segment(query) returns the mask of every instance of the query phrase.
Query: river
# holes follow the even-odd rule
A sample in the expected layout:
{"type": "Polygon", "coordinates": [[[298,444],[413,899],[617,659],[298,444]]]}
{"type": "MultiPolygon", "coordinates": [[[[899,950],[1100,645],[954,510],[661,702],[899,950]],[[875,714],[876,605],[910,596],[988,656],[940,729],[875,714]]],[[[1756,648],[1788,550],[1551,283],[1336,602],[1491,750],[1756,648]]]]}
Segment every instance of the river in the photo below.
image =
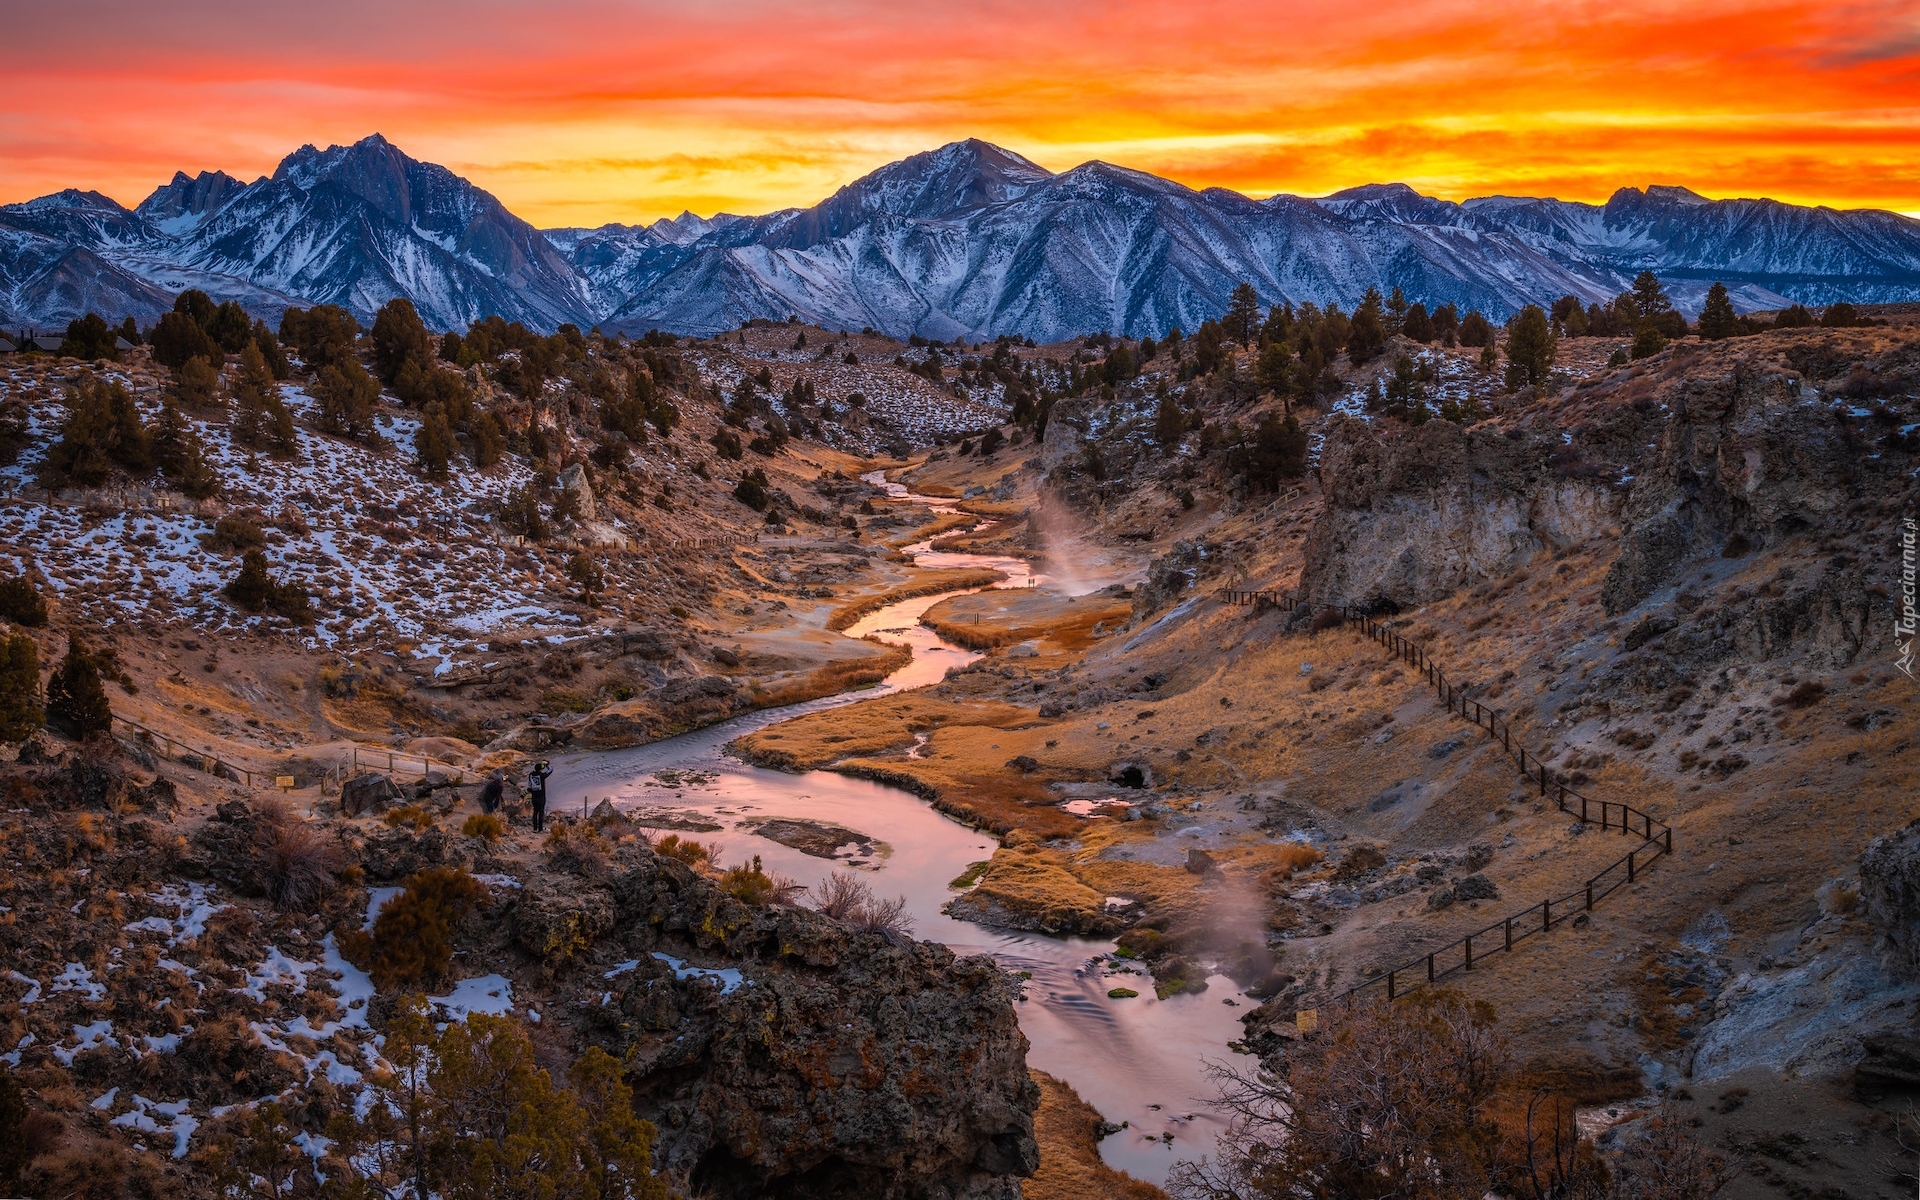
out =
{"type": "MultiPolygon", "coordinates": [[[[556,759],[550,788],[558,811],[609,797],[617,806],[718,824],[723,832],[688,834],[710,844],[720,839],[726,864],[760,855],[766,868],[810,886],[850,864],[810,856],[752,833],[749,823],[778,816],[833,822],[877,839],[876,852],[856,863],[878,896],[905,896],[917,938],[944,943],[960,954],[991,954],[1008,970],[1028,974],[1018,1012],[1033,1066],[1067,1081],[1110,1122],[1129,1126],[1101,1142],[1101,1155],[1110,1165],[1159,1184],[1175,1161],[1211,1153],[1226,1127],[1202,1102],[1211,1092],[1203,1063],[1232,1058],[1226,1043],[1242,1034],[1238,1018],[1252,1002],[1225,976],[1211,976],[1207,992],[1158,1000],[1146,972],[1111,957],[1113,941],[988,930],[947,916],[941,907],[957,893],[947,883],[993,853],[995,839],[945,817],[919,798],[897,788],[823,771],[791,774],[755,767],[725,753],[726,743],[745,733],[808,713],[880,694],[937,683],[949,669],[979,656],[942,640],[917,622],[928,608],[956,592],[887,605],[844,632],[912,645],[915,660],[873,688],[749,714],[671,739],[625,750],[577,754],[556,759]],[[1110,999],[1106,992],[1121,985],[1141,993],[1132,999],[1110,999]]],[[[925,542],[906,548],[926,567],[992,567],[1009,575],[1002,587],[1046,586],[1020,558],[933,552],[925,542]]],[[[875,479],[896,497],[951,512],[950,503],[875,479]]]]}

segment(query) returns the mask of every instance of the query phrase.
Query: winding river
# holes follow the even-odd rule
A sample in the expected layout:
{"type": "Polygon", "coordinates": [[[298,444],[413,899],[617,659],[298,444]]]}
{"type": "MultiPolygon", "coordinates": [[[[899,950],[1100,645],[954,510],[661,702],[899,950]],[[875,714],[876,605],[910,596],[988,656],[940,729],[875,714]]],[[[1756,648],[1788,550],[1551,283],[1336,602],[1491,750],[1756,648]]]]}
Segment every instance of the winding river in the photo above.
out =
{"type": "MultiPolygon", "coordinates": [[[[879,896],[905,896],[917,938],[945,943],[958,954],[991,954],[1008,970],[1027,974],[1019,1015],[1033,1066],[1065,1080],[1121,1130],[1100,1143],[1108,1164],[1159,1184],[1175,1161],[1212,1153],[1225,1125],[1202,1101],[1210,1092],[1203,1062],[1230,1058],[1227,1043],[1241,1034],[1238,1018],[1253,1003],[1223,976],[1212,976],[1207,992],[1158,1000],[1146,972],[1110,958],[1113,941],[997,931],[956,920],[941,910],[956,893],[947,883],[993,853],[995,839],[945,817],[915,795],[889,786],[823,771],[789,774],[746,764],[725,752],[727,742],[747,732],[870,696],[937,683],[949,669],[979,656],[942,640],[917,622],[926,610],[955,592],[888,605],[844,632],[911,645],[915,659],[875,688],[752,713],[665,741],[625,750],[577,754],[555,760],[551,788],[558,809],[606,797],[620,807],[646,809],[648,817],[720,826],[722,831],[689,834],[725,849],[717,857],[728,863],[759,855],[767,868],[810,886],[850,864],[861,868],[879,896]],[[752,833],[751,824],[775,816],[841,824],[875,839],[875,852],[852,863],[813,857],[752,833]],[[1122,985],[1141,993],[1133,999],[1109,999],[1107,991],[1122,985]]],[[[1003,587],[1045,586],[1022,558],[933,552],[925,542],[907,548],[924,567],[991,567],[1007,574],[1003,587]]],[[[951,512],[950,503],[873,478],[896,497],[951,512]]]]}

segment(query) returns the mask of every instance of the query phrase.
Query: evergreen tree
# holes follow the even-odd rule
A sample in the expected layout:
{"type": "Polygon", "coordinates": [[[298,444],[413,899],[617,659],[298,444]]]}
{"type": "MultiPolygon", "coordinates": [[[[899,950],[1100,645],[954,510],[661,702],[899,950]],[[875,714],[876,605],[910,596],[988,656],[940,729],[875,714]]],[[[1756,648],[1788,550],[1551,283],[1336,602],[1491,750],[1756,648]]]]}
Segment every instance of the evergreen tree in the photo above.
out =
{"type": "Polygon", "coordinates": [[[1637,275],[1632,286],[1632,298],[1639,317],[1643,319],[1656,318],[1662,314],[1673,311],[1673,307],[1658,278],[1650,269],[1637,275]]]}
{"type": "Polygon", "coordinates": [[[204,442],[193,424],[182,413],[171,396],[163,401],[162,411],[154,431],[153,448],[156,464],[167,479],[184,494],[196,499],[210,498],[219,492],[220,478],[209,461],[204,442]]]}
{"type": "Polygon", "coordinates": [[[1270,342],[1261,353],[1256,366],[1257,381],[1263,390],[1282,399],[1284,405],[1289,411],[1294,378],[1291,356],[1283,342],[1270,342]]]}
{"type": "Polygon", "coordinates": [[[1222,329],[1230,340],[1250,346],[1259,327],[1259,302],[1257,292],[1250,283],[1242,282],[1236,286],[1231,295],[1227,311],[1221,322],[1222,329]]]}
{"type": "Polygon", "coordinates": [[[184,313],[175,312],[164,314],[154,328],[154,361],[164,367],[177,371],[186,364],[186,359],[200,358],[211,363],[221,363],[225,357],[218,345],[196,321],[184,313]]]}
{"type": "Polygon", "coordinates": [[[110,705],[94,658],[77,636],[70,635],[67,654],[47,685],[46,721],[50,727],[75,740],[110,734],[112,715],[110,705]]]}
{"type": "Polygon", "coordinates": [[[432,338],[411,302],[405,298],[396,298],[387,302],[377,313],[371,332],[375,371],[383,381],[391,385],[396,381],[403,366],[410,362],[418,364],[424,369],[433,369],[438,356],[432,338]]]}
{"type": "Polygon", "coordinates": [[[1274,306],[1269,310],[1262,332],[1262,339],[1269,344],[1280,344],[1284,346],[1292,342],[1296,322],[1294,310],[1290,302],[1283,302],[1274,306]]]}
{"type": "Polygon", "coordinates": [[[106,481],[114,464],[136,473],[149,469],[152,464],[149,438],[130,392],[119,382],[98,378],[84,371],[67,392],[68,417],[62,426],[60,439],[49,448],[39,471],[40,485],[52,488],[68,486],[95,486],[106,481]]]}
{"type": "Polygon", "coordinates": [[[1797,303],[1775,313],[1774,328],[1805,328],[1814,325],[1814,318],[1805,305],[1797,303]]]}
{"type": "Polygon", "coordinates": [[[1434,326],[1424,303],[1415,302],[1408,308],[1403,320],[1402,334],[1411,340],[1423,344],[1430,343],[1434,337],[1434,326]]]}
{"type": "Polygon", "coordinates": [[[261,354],[276,381],[284,382],[292,376],[291,366],[278,340],[271,329],[262,321],[255,320],[252,331],[252,341],[261,354]]]}
{"type": "Polygon", "coordinates": [[[1667,345],[1667,339],[1653,320],[1641,321],[1635,335],[1631,350],[1631,358],[1635,360],[1649,358],[1663,351],[1667,345]]]}
{"type": "Polygon", "coordinates": [[[1109,351],[1103,368],[1105,381],[1109,384],[1116,386],[1133,378],[1138,371],[1130,350],[1124,340],[1115,343],[1109,351]]]}
{"type": "Polygon", "coordinates": [[[1435,337],[1450,349],[1458,344],[1460,319],[1457,307],[1453,302],[1448,302],[1433,309],[1431,316],[1435,337]]]}
{"type": "Polygon", "coordinates": [[[254,341],[252,321],[245,309],[235,301],[228,301],[219,305],[203,324],[206,332],[223,351],[237,353],[254,341]]]}
{"type": "Polygon", "coordinates": [[[308,368],[317,371],[324,367],[354,361],[359,328],[356,321],[346,309],[333,305],[318,305],[308,310],[289,308],[283,315],[279,340],[296,347],[308,368]]]}
{"type": "Polygon", "coordinates": [[[1155,441],[1163,447],[1171,448],[1178,446],[1186,432],[1186,416],[1175,397],[1169,392],[1163,392],[1157,406],[1154,431],[1155,441]]]}
{"type": "Polygon", "coordinates": [[[1460,323],[1458,340],[1461,345],[1471,347],[1484,347],[1492,345],[1494,340],[1493,328],[1485,316],[1477,309],[1470,309],[1460,323]]]}
{"type": "Polygon", "coordinates": [[[174,372],[170,390],[181,405],[191,410],[204,410],[219,404],[220,375],[210,361],[201,355],[190,358],[174,372]]]}
{"type": "Polygon", "coordinates": [[[1406,317],[1409,311],[1409,303],[1401,287],[1396,284],[1386,302],[1382,325],[1390,336],[1404,333],[1406,317]]]}
{"type": "Polygon", "coordinates": [[[1255,431],[1247,472],[1248,481],[1266,490],[1276,491],[1283,480],[1299,477],[1305,470],[1308,439],[1295,417],[1289,414],[1285,416],[1268,411],[1262,418],[1255,431]]]}
{"type": "Polygon", "coordinates": [[[0,639],[0,742],[21,742],[45,724],[45,713],[40,701],[37,650],[33,637],[16,629],[0,639]]]}
{"type": "Polygon", "coordinates": [[[453,432],[447,420],[444,408],[438,401],[428,404],[415,438],[415,448],[419,463],[429,478],[443,482],[448,478],[451,459],[456,447],[453,432]]]}
{"type": "Polygon", "coordinates": [[[375,428],[374,421],[375,408],[380,394],[379,384],[358,362],[350,359],[324,366],[317,372],[315,390],[318,402],[320,426],[328,432],[364,440],[375,428]]]}
{"type": "Polygon", "coordinates": [[[1740,323],[1724,284],[1716,281],[1708,291],[1698,323],[1698,335],[1703,340],[1719,340],[1736,336],[1740,331],[1740,323]]]}
{"type": "Polygon", "coordinates": [[[1527,305],[1508,322],[1506,383],[1510,390],[1523,386],[1537,386],[1546,382],[1557,350],[1557,342],[1543,310],[1538,305],[1527,305]]]}
{"type": "Polygon", "coordinates": [[[1830,305],[1823,311],[1819,323],[1822,327],[1833,328],[1846,328],[1862,325],[1866,323],[1860,316],[1854,305],[1844,301],[1839,301],[1830,305]]]}
{"type": "Polygon", "coordinates": [[[81,317],[70,321],[58,352],[61,356],[98,361],[103,360],[118,361],[120,356],[115,347],[116,334],[98,314],[90,312],[81,317]]]}
{"type": "Polygon", "coordinates": [[[501,461],[505,451],[506,440],[504,427],[498,416],[491,412],[480,412],[471,423],[471,459],[476,470],[487,470],[501,461]]]}
{"type": "Polygon", "coordinates": [[[1349,359],[1356,366],[1361,365],[1378,355],[1384,347],[1387,333],[1383,313],[1383,303],[1378,288],[1370,287],[1353,314],[1346,344],[1349,359]]]}
{"type": "Polygon", "coordinates": [[[235,439],[252,448],[267,448],[275,459],[287,460],[297,456],[298,448],[297,436],[291,414],[281,397],[279,387],[257,346],[248,340],[242,351],[238,370],[231,385],[235,406],[233,429],[235,439]]]}
{"type": "Polygon", "coordinates": [[[204,331],[214,318],[218,307],[204,291],[197,289],[188,289],[177,295],[172,311],[181,314],[201,327],[204,331]]]}
{"type": "Polygon", "coordinates": [[[129,315],[125,317],[117,332],[118,336],[126,340],[130,345],[137,346],[142,345],[143,339],[134,317],[129,315]]]}

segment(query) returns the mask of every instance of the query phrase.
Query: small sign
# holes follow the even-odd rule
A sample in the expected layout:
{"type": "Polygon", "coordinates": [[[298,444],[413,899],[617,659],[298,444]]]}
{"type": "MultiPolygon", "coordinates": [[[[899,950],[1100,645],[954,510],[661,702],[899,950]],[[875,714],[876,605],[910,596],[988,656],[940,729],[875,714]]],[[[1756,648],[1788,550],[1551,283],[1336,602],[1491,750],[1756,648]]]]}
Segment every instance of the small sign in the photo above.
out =
{"type": "Polygon", "coordinates": [[[1317,1009],[1307,1009],[1296,1012],[1296,1024],[1297,1032],[1304,1035],[1316,1032],[1318,1028],[1318,1022],[1317,1009]]]}
{"type": "Polygon", "coordinates": [[[290,790],[295,787],[296,780],[294,776],[288,775],[276,776],[276,786],[284,790],[290,790]]]}

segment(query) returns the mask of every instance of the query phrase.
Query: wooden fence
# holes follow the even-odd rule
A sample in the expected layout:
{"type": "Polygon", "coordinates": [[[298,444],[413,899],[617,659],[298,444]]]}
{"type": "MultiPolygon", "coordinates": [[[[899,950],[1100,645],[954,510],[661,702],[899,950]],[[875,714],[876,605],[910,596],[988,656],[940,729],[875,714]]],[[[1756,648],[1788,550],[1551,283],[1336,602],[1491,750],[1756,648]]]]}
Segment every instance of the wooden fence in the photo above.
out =
{"type": "Polygon", "coordinates": [[[417,774],[423,779],[438,770],[456,784],[464,780],[465,768],[426,756],[395,751],[365,750],[353,745],[349,761],[326,768],[317,776],[288,775],[255,771],[229,763],[209,751],[200,751],[176,739],[115,714],[112,721],[130,731],[131,740],[171,761],[248,787],[265,790],[293,790],[319,785],[322,795],[337,794],[341,783],[364,770],[378,769],[383,761],[386,774],[417,774]]]}
{"type": "MultiPolygon", "coordinates": [[[[1517,944],[1591,911],[1598,902],[1637,879],[1660,856],[1672,853],[1672,829],[1646,812],[1626,803],[1593,799],[1568,786],[1520,741],[1508,717],[1465,696],[1466,688],[1450,680],[1421,646],[1353,607],[1311,604],[1272,590],[1252,591],[1227,589],[1215,594],[1223,603],[1244,606],[1266,603],[1287,611],[1337,614],[1343,626],[1361,631],[1419,672],[1449,710],[1480,726],[1518,766],[1521,774],[1561,811],[1607,832],[1617,828],[1622,837],[1638,839],[1622,856],[1569,892],[1547,898],[1419,956],[1381,970],[1329,998],[1329,1002],[1354,999],[1369,989],[1378,989],[1390,1000],[1459,972],[1469,971],[1491,954],[1512,951],[1517,944]]],[[[1301,1024],[1311,1026],[1317,1018],[1307,1017],[1301,1024]]]]}

